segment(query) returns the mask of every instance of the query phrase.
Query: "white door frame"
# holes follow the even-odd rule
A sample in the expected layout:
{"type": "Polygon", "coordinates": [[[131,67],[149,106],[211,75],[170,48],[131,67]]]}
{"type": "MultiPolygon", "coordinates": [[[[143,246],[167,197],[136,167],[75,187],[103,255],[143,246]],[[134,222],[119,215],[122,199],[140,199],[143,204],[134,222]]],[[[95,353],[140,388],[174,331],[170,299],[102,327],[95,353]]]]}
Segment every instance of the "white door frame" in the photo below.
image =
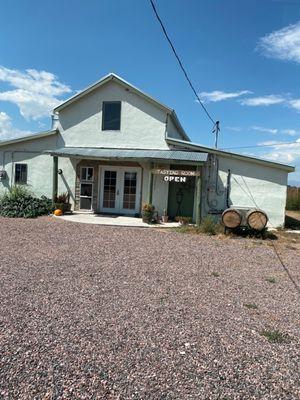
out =
{"type": "Polygon", "coordinates": [[[141,167],[123,166],[117,166],[103,165],[99,167],[99,188],[100,192],[99,199],[99,208],[100,212],[110,213],[115,214],[119,214],[134,215],[140,212],[141,185],[141,167]],[[137,172],[136,200],[135,205],[135,209],[124,209],[123,206],[124,184],[124,172],[137,172]],[[104,188],[104,175],[105,171],[117,171],[116,188],[116,193],[115,208],[105,208],[102,206],[103,202],[104,188]]]}

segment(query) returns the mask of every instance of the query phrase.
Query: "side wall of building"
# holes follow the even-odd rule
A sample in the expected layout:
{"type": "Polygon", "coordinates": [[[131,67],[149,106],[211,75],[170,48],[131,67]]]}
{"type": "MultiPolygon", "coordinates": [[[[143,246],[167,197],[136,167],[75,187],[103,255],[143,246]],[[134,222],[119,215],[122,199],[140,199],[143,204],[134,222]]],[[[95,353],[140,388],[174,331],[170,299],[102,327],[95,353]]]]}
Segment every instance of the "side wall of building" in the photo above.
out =
{"type": "MultiPolygon", "coordinates": [[[[49,150],[57,148],[57,135],[52,135],[46,137],[29,140],[0,147],[0,161],[1,165],[0,169],[5,170],[8,177],[0,182],[0,195],[14,185],[15,173],[15,167],[16,163],[22,163],[27,164],[27,187],[33,194],[39,197],[44,195],[50,198],[52,197],[53,160],[51,156],[43,154],[43,150],[49,150]]],[[[59,163],[58,168],[62,169],[63,173],[58,178],[58,192],[60,193],[69,191],[71,202],[75,200],[75,173],[76,161],[71,161],[67,158],[59,158],[59,163]]]]}
{"type": "Polygon", "coordinates": [[[269,227],[279,227],[284,226],[286,197],[287,179],[288,175],[286,171],[276,168],[270,167],[255,163],[231,158],[218,156],[216,166],[214,162],[214,157],[210,155],[207,165],[204,171],[202,203],[203,215],[207,215],[210,212],[220,212],[229,206],[254,208],[258,207],[265,211],[269,218],[269,227]],[[216,178],[216,173],[218,167],[218,178],[216,178]]]}

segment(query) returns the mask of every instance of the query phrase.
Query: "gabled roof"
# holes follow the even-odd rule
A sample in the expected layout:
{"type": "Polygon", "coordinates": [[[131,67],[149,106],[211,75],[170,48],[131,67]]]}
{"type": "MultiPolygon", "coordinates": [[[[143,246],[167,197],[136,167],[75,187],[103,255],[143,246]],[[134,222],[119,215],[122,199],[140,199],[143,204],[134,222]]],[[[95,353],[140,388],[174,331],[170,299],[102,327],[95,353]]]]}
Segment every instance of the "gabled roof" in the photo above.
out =
{"type": "Polygon", "coordinates": [[[0,147],[21,142],[24,142],[29,140],[33,140],[49,136],[53,135],[57,133],[57,130],[50,130],[48,131],[44,131],[36,134],[28,135],[21,137],[13,139],[8,140],[0,141],[0,147]]]}
{"type": "Polygon", "coordinates": [[[190,140],[179,121],[174,109],[172,109],[136,87],[114,73],[110,73],[99,80],[65,101],[56,107],[54,108],[54,112],[58,112],[62,110],[66,107],[80,99],[91,92],[101,87],[110,81],[114,81],[138,95],[155,105],[164,111],[171,116],[175,125],[182,134],[184,138],[188,141],[190,140]]]}
{"type": "Polygon", "coordinates": [[[216,154],[227,158],[231,158],[238,159],[250,162],[284,170],[288,172],[295,172],[295,167],[263,159],[248,156],[221,150],[204,146],[194,143],[177,139],[170,138],[166,138],[166,142],[171,145],[176,146],[187,149],[214,154],[216,154]]]}

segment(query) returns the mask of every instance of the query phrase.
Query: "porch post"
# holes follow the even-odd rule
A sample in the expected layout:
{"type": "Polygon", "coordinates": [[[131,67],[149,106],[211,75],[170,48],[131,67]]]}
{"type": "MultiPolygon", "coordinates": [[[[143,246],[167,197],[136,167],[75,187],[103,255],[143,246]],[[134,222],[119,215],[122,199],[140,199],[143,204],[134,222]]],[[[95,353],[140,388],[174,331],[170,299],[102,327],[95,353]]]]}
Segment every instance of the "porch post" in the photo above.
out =
{"type": "Polygon", "coordinates": [[[152,169],[154,168],[154,164],[152,163],[151,162],[150,167],[149,180],[148,197],[148,203],[151,204],[152,204],[153,192],[153,176],[152,169]]]}
{"type": "MultiPolygon", "coordinates": [[[[196,225],[199,226],[201,222],[201,175],[197,176],[196,177],[196,225]]],[[[198,165],[196,169],[197,173],[201,171],[201,167],[198,165]]]]}
{"type": "Polygon", "coordinates": [[[52,199],[53,205],[57,196],[58,190],[58,156],[53,156],[53,182],[52,195],[52,199]]]}

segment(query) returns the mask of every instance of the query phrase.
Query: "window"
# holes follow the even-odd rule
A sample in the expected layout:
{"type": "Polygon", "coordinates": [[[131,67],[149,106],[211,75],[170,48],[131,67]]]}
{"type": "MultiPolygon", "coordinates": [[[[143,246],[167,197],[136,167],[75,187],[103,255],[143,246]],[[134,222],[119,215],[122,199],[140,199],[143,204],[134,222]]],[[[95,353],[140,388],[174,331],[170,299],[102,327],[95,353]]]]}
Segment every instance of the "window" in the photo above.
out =
{"type": "Polygon", "coordinates": [[[19,163],[15,164],[15,184],[27,184],[27,164],[17,164],[19,163]]]}
{"type": "Polygon", "coordinates": [[[120,130],[121,110],[121,102],[103,102],[102,113],[102,130],[120,130]]]}
{"type": "Polygon", "coordinates": [[[80,178],[81,181],[80,186],[80,209],[85,210],[90,210],[92,209],[93,187],[93,175],[94,171],[93,167],[81,167],[81,171],[80,178]]]}
{"type": "Polygon", "coordinates": [[[82,167],[81,170],[81,181],[92,181],[93,179],[93,167],[82,167]]]}

